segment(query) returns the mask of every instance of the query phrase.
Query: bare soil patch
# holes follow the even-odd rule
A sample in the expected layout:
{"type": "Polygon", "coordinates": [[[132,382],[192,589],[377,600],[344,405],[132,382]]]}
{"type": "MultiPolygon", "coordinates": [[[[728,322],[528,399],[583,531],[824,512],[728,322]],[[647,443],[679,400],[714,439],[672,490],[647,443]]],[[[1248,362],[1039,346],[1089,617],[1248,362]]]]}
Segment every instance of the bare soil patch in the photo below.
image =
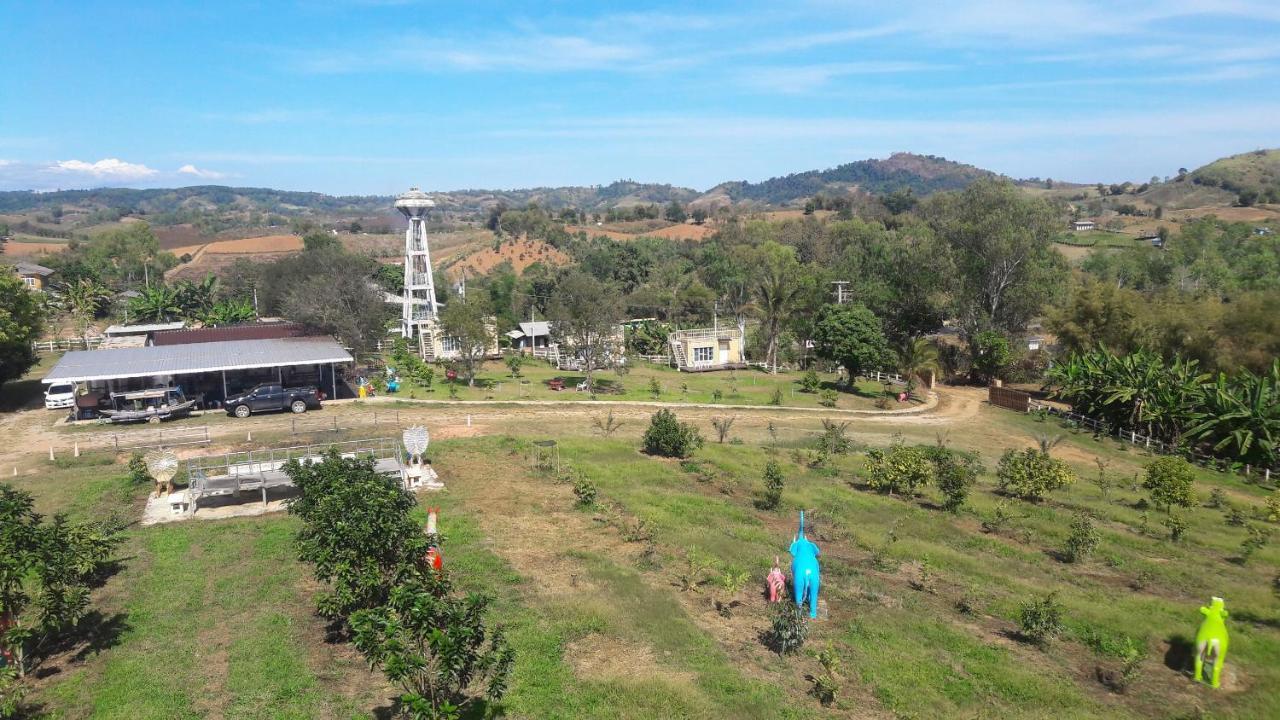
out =
{"type": "Polygon", "coordinates": [[[540,240],[526,238],[502,243],[496,248],[491,246],[471,253],[455,261],[449,268],[473,275],[485,275],[504,262],[510,263],[515,273],[521,273],[535,262],[554,267],[567,264],[572,260],[569,256],[558,249],[540,240]]]}

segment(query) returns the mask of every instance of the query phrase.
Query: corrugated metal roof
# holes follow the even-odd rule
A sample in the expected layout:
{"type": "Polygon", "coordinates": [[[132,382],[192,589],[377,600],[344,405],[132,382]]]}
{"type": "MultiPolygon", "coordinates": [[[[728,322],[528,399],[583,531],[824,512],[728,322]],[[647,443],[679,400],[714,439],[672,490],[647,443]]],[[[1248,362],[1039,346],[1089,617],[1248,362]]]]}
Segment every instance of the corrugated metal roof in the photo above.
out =
{"type": "Polygon", "coordinates": [[[185,323],[180,321],[166,323],[141,324],[129,325],[111,325],[104,331],[107,336],[116,335],[145,334],[156,331],[181,329],[185,327],[185,323]]]}
{"type": "Polygon", "coordinates": [[[288,322],[280,323],[248,323],[213,327],[156,332],[152,337],[152,344],[158,346],[261,339],[274,339],[294,337],[316,336],[317,332],[306,328],[299,324],[288,322]]]}
{"type": "Polygon", "coordinates": [[[55,382],[76,382],[260,368],[329,363],[351,362],[353,357],[331,338],[310,337],[216,342],[182,345],[79,351],[67,352],[42,381],[47,384],[55,382]]]}
{"type": "Polygon", "coordinates": [[[19,275],[30,276],[38,275],[41,276],[47,276],[53,274],[55,270],[34,263],[23,261],[17,261],[14,266],[19,275]]]}
{"type": "Polygon", "coordinates": [[[550,335],[549,324],[547,321],[538,321],[534,322],[519,322],[519,329],[527,336],[532,337],[550,335]]]}

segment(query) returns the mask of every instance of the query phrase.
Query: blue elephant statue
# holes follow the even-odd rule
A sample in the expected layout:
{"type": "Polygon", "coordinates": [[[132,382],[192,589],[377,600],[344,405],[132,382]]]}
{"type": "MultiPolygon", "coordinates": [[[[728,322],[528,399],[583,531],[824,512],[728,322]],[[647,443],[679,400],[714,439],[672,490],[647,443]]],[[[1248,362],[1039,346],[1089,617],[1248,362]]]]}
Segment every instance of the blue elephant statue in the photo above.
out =
{"type": "Polygon", "coordinates": [[[797,605],[803,605],[807,597],[810,608],[810,618],[818,618],[818,599],[820,584],[820,570],[818,558],[820,551],[819,547],[805,537],[804,526],[804,512],[800,511],[799,530],[790,546],[789,552],[792,556],[792,573],[794,598],[797,605]]]}

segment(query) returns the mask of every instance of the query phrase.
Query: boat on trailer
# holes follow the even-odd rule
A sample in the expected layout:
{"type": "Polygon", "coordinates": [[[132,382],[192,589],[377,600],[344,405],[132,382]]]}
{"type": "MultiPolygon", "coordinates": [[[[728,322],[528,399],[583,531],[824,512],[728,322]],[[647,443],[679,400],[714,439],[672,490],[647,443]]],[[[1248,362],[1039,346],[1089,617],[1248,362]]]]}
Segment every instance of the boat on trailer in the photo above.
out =
{"type": "Polygon", "coordinates": [[[146,390],[117,393],[112,393],[110,397],[112,407],[100,409],[99,413],[107,422],[116,423],[148,422],[155,423],[189,416],[195,405],[196,400],[187,400],[179,388],[157,388],[146,390]]]}

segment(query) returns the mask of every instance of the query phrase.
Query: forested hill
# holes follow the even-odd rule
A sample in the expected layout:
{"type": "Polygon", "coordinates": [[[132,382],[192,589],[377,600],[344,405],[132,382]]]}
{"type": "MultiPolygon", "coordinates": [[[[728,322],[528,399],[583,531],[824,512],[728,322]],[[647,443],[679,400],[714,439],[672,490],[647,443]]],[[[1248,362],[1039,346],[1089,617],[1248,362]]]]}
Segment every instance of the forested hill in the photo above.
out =
{"type": "Polygon", "coordinates": [[[196,209],[250,209],[288,214],[290,210],[307,209],[326,212],[340,212],[380,210],[388,206],[389,198],[377,196],[333,196],[315,192],[287,191],[264,188],[241,188],[210,185],[155,189],[103,188],[88,190],[62,190],[51,192],[17,191],[0,191],[0,212],[16,212],[59,205],[94,206],[105,208],[116,208],[131,214],[154,214],[196,209]]]}
{"type": "Polygon", "coordinates": [[[939,157],[896,152],[887,159],[870,159],[848,163],[826,170],[813,170],[769,179],[755,184],[743,181],[726,183],[713,189],[710,193],[722,192],[734,201],[749,200],[776,205],[786,205],[812,197],[819,193],[842,195],[855,188],[871,194],[884,194],[907,188],[919,197],[940,191],[960,189],[979,179],[996,176],[992,172],[939,157]]]}
{"type": "MultiPolygon", "coordinates": [[[[884,194],[909,187],[918,197],[942,190],[959,189],[980,178],[995,176],[990,171],[932,156],[898,153],[884,160],[869,159],[845,164],[826,170],[814,170],[752,183],[743,181],[723,183],[704,193],[673,185],[621,180],[602,186],[545,187],[509,190],[464,189],[443,191],[431,188],[441,206],[457,211],[484,211],[501,203],[513,208],[533,202],[552,210],[568,207],[591,211],[645,204],[689,203],[702,198],[728,198],[733,201],[752,201],[773,206],[798,203],[818,193],[843,195],[856,188],[871,194],[884,194]]],[[[195,186],[172,189],[140,189],[112,188],[47,192],[16,191],[0,192],[0,212],[15,212],[65,205],[111,208],[151,214],[198,210],[238,209],[289,215],[305,211],[333,213],[367,213],[385,211],[391,204],[391,196],[331,196],[320,193],[217,186],[195,186]]]]}

